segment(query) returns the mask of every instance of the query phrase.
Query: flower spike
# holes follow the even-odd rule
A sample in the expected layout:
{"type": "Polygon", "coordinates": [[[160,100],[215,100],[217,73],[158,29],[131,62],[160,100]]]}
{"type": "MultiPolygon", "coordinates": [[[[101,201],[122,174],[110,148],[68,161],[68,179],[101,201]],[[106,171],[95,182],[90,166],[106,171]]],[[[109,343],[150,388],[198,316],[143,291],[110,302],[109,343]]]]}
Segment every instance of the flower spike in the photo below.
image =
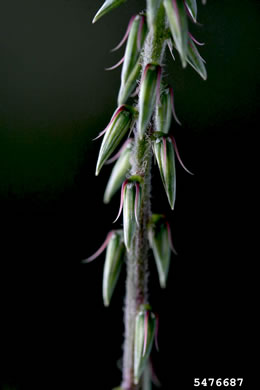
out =
{"type": "Polygon", "coordinates": [[[120,66],[124,61],[124,55],[121,60],[119,62],[112,66],[108,68],[105,68],[106,71],[113,70],[120,66]]]}
{"type": "Polygon", "coordinates": [[[130,20],[125,34],[121,41],[119,43],[115,48],[111,49],[111,52],[113,52],[117,50],[124,44],[128,37],[134,20],[136,16],[137,15],[133,15],[130,20]]]}
{"type": "Polygon", "coordinates": [[[114,230],[113,230],[109,232],[104,242],[101,246],[93,255],[89,257],[84,260],[82,260],[82,263],[87,263],[91,262],[99,256],[106,248],[110,240],[112,235],[114,234],[114,230]]]}

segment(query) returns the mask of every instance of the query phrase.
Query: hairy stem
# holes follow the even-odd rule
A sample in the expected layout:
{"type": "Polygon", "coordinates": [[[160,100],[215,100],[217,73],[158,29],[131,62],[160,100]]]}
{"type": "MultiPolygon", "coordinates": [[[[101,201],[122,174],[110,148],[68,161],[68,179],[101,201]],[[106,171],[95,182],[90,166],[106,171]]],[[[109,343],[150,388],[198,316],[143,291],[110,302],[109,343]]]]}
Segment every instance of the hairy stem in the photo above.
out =
{"type": "MultiPolygon", "coordinates": [[[[139,387],[134,384],[133,377],[134,355],[134,342],[135,320],[136,314],[140,305],[147,303],[148,297],[148,248],[147,225],[151,212],[150,191],[151,193],[151,145],[147,136],[140,140],[136,131],[135,140],[135,144],[132,169],[132,174],[137,174],[143,177],[141,201],[139,217],[139,224],[130,250],[128,254],[127,265],[126,300],[125,301],[125,335],[123,365],[123,379],[122,388],[125,390],[135,390],[139,387]]],[[[163,59],[165,44],[165,13],[162,5],[158,11],[155,24],[156,28],[150,27],[150,31],[146,40],[143,53],[143,70],[148,63],[152,63],[161,64],[163,59]]]]}

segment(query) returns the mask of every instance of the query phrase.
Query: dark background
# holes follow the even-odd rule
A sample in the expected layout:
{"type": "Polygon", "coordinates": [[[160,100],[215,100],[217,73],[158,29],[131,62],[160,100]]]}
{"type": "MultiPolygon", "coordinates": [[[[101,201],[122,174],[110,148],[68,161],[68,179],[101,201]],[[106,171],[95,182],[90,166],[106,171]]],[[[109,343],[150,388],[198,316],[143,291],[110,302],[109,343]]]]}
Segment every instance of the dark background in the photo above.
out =
{"type": "MultiPolygon", "coordinates": [[[[100,141],[91,141],[107,124],[115,108],[120,79],[120,69],[105,73],[104,69],[120,59],[124,52],[109,53],[123,35],[130,16],[144,7],[145,1],[130,1],[92,26],[91,21],[101,2],[82,0],[7,0],[2,2],[0,8],[0,186],[1,256],[0,283],[1,289],[0,388],[6,390],[35,388],[110,389],[120,383],[120,371],[115,364],[120,357],[123,338],[122,308],[124,297],[124,274],[120,279],[109,309],[103,307],[101,291],[103,256],[90,265],[82,265],[81,260],[93,253],[103,241],[118,210],[119,195],[107,206],[102,203],[103,191],[111,168],[105,167],[96,179],[94,173],[100,141]]],[[[171,223],[174,243],[179,255],[173,258],[166,291],[160,291],[152,256],[150,271],[151,303],[160,316],[159,344],[160,354],[154,353],[155,366],[164,389],[193,389],[193,377],[244,377],[244,389],[254,389],[256,337],[256,274],[257,252],[253,250],[256,240],[252,224],[257,220],[254,199],[258,176],[256,172],[256,136],[259,125],[257,88],[259,84],[259,1],[212,1],[206,6],[199,5],[199,20],[203,26],[191,26],[193,34],[207,44],[200,51],[207,62],[208,80],[203,82],[191,68],[182,71],[178,57],[175,63],[167,56],[167,78],[174,88],[177,114],[183,125],[172,129],[184,162],[195,174],[192,178],[177,166],[177,196],[175,212],[170,212],[155,166],[154,172],[153,211],[166,213],[171,223]]]]}

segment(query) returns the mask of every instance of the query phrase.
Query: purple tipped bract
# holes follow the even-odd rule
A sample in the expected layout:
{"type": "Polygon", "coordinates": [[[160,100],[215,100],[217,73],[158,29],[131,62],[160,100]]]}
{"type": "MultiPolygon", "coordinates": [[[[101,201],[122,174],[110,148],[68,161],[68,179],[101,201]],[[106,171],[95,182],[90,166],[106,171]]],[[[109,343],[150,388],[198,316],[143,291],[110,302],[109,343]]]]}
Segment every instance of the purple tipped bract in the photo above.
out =
{"type": "Polygon", "coordinates": [[[122,39],[119,43],[115,48],[111,49],[111,52],[113,52],[119,49],[124,43],[127,39],[131,29],[132,23],[133,25],[134,20],[137,15],[133,15],[130,20],[128,24],[128,26],[125,34],[122,39]]]}
{"type": "Polygon", "coordinates": [[[84,260],[82,260],[82,263],[88,263],[92,261],[98,257],[106,248],[114,232],[114,230],[113,230],[109,232],[104,242],[101,246],[93,255],[89,257],[84,260]]]}

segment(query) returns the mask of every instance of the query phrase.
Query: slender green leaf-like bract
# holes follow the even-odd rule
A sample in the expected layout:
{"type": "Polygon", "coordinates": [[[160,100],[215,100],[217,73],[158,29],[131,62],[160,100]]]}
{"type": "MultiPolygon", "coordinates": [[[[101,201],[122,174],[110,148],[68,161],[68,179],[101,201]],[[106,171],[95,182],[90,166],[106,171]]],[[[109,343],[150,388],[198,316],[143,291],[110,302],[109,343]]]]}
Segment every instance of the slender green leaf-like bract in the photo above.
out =
{"type": "Polygon", "coordinates": [[[127,0],[106,0],[102,6],[98,11],[93,19],[92,23],[94,23],[98,20],[103,16],[126,1],[127,0]]]}

